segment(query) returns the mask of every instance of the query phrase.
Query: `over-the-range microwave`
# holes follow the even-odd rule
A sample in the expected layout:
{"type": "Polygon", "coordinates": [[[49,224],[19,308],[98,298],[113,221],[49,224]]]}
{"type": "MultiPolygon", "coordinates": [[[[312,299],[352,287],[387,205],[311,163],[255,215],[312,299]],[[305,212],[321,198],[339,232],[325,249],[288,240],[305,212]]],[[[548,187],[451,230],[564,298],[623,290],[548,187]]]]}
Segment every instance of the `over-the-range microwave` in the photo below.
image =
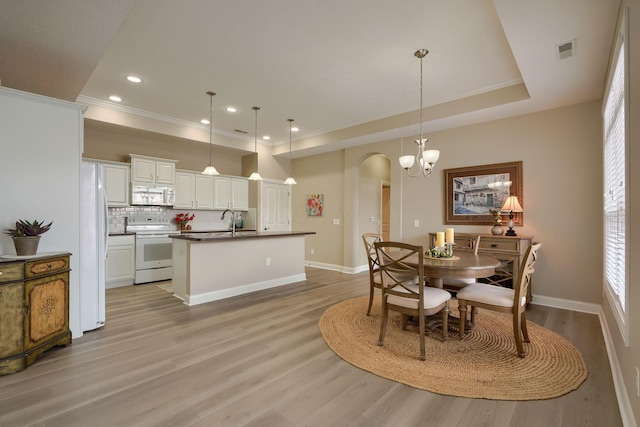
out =
{"type": "Polygon", "coordinates": [[[169,185],[148,185],[132,183],[131,205],[165,206],[173,206],[175,199],[175,191],[173,186],[169,185]]]}

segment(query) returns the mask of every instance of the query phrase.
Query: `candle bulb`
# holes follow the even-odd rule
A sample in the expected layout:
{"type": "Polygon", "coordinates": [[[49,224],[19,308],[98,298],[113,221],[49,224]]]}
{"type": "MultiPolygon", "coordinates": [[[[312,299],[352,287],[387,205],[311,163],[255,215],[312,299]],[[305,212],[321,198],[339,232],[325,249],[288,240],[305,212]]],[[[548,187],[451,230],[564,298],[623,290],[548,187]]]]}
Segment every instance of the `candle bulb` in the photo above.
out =
{"type": "Polygon", "coordinates": [[[443,232],[437,232],[436,235],[436,247],[444,247],[445,233],[443,232]]]}
{"type": "Polygon", "coordinates": [[[454,242],[454,228],[447,228],[446,231],[446,243],[450,243],[453,244],[454,242]]]}

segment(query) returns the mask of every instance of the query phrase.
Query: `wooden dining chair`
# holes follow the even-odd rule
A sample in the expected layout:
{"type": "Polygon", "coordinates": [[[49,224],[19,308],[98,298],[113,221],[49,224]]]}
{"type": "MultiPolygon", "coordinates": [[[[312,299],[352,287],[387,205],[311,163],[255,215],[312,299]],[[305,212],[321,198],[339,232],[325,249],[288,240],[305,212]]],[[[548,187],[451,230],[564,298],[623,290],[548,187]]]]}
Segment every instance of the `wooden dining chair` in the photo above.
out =
{"type": "Polygon", "coordinates": [[[538,252],[542,244],[534,243],[527,249],[517,281],[514,281],[513,289],[481,283],[474,283],[467,286],[458,291],[457,296],[460,313],[460,340],[464,339],[465,325],[467,318],[467,307],[471,307],[470,317],[472,326],[476,319],[475,307],[496,311],[512,313],[513,330],[518,354],[521,358],[525,358],[525,352],[523,342],[530,342],[526,324],[526,310],[527,290],[530,284],[538,252]]]}
{"type": "Polygon", "coordinates": [[[426,316],[442,313],[442,336],[445,340],[447,336],[448,302],[451,298],[451,293],[441,289],[425,286],[424,275],[424,268],[423,247],[399,242],[386,242],[380,241],[374,243],[378,258],[382,288],[382,314],[380,334],[377,345],[383,346],[388,320],[388,311],[392,310],[401,313],[402,328],[405,329],[408,316],[417,317],[419,322],[420,360],[426,360],[425,337],[426,316]]]}
{"type": "Polygon", "coordinates": [[[362,237],[368,261],[369,271],[369,280],[370,284],[369,301],[367,312],[368,317],[371,311],[374,295],[374,290],[382,288],[380,277],[378,259],[374,243],[377,242],[382,241],[382,237],[380,234],[372,233],[364,233],[362,237]]]}
{"type": "MultiPolygon", "coordinates": [[[[476,279],[472,278],[458,278],[444,277],[443,280],[443,288],[451,292],[457,293],[462,288],[476,282],[476,279]]],[[[480,243],[481,235],[478,235],[473,242],[473,253],[477,256],[480,243]]]]}

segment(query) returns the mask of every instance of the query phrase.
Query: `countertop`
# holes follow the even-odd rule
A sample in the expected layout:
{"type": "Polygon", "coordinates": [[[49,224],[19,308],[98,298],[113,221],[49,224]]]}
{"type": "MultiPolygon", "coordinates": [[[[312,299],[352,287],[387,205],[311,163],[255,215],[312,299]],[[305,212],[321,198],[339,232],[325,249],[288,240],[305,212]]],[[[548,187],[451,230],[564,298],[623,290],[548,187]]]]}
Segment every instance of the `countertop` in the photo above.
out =
{"type": "Polygon", "coordinates": [[[194,232],[178,234],[169,236],[175,239],[179,239],[195,241],[219,241],[243,239],[250,239],[274,237],[281,237],[307,235],[316,234],[315,232],[304,232],[306,231],[296,232],[285,231],[281,232],[261,232],[245,230],[237,230],[234,237],[230,231],[206,232],[194,232]]]}

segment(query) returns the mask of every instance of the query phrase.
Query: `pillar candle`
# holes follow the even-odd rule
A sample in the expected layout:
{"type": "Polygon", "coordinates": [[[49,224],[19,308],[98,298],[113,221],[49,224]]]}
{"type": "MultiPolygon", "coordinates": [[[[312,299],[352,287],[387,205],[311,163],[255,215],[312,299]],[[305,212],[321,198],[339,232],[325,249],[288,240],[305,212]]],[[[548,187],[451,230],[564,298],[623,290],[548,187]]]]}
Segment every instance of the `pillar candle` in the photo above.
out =
{"type": "Polygon", "coordinates": [[[453,244],[454,242],[454,228],[446,228],[446,243],[450,243],[453,244]]]}
{"type": "Polygon", "coordinates": [[[443,247],[444,245],[444,238],[445,233],[443,232],[437,232],[436,235],[436,246],[439,247],[443,247]]]}

